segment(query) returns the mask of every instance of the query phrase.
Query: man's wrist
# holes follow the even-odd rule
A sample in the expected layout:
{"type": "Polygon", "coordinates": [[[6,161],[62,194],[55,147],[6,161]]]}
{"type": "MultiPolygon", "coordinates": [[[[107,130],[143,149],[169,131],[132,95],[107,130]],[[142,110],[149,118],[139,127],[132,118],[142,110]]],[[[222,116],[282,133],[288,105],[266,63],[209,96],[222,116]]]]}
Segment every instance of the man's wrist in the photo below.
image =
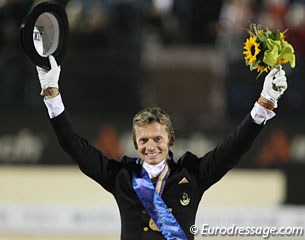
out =
{"type": "Polygon", "coordinates": [[[260,125],[264,124],[269,120],[275,116],[275,113],[273,111],[266,108],[258,104],[258,102],[257,101],[254,105],[253,109],[251,111],[251,116],[255,123],[259,124],[260,125]]]}
{"type": "Polygon", "coordinates": [[[275,104],[271,101],[267,99],[262,96],[261,95],[257,102],[258,104],[267,109],[272,110],[275,108],[275,104]]]}
{"type": "Polygon", "coordinates": [[[43,96],[47,99],[53,98],[59,95],[59,89],[54,87],[50,87],[48,88],[43,90],[42,92],[42,96],[43,96]]]}
{"type": "Polygon", "coordinates": [[[65,109],[60,93],[58,95],[52,98],[46,99],[46,96],[43,100],[48,110],[49,117],[51,118],[51,119],[56,117],[62,113],[65,109]]]}

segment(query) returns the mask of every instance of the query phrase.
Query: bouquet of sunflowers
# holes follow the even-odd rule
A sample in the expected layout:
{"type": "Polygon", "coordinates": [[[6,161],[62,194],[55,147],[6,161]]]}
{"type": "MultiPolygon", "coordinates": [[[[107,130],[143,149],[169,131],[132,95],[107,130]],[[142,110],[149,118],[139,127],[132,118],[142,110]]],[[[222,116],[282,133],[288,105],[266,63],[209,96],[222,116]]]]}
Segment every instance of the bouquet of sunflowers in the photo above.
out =
{"type": "Polygon", "coordinates": [[[244,47],[245,51],[243,51],[244,56],[246,64],[252,70],[257,70],[258,73],[259,71],[258,78],[263,72],[267,72],[273,68],[288,62],[293,69],[296,63],[293,46],[285,40],[285,34],[287,30],[283,32],[276,30],[270,30],[262,25],[250,24],[248,32],[250,36],[245,40],[244,47]]]}

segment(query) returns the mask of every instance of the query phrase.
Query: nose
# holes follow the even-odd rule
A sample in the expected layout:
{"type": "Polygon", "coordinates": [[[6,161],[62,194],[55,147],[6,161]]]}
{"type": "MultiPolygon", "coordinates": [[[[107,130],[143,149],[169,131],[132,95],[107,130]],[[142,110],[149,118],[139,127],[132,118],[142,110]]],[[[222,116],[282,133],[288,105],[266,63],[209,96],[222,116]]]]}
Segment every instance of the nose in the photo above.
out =
{"type": "Polygon", "coordinates": [[[146,150],[153,151],[155,148],[155,143],[151,138],[147,143],[146,148],[148,149],[146,150]]]}

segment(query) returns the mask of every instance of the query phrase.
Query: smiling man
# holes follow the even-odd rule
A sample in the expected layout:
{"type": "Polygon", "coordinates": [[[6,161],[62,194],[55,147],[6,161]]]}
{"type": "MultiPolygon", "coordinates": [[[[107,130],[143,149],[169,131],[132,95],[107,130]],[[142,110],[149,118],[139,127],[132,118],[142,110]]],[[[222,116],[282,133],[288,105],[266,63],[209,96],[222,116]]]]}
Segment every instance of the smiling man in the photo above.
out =
{"type": "Polygon", "coordinates": [[[140,157],[147,163],[153,165],[157,164],[166,159],[168,155],[169,151],[169,147],[173,145],[174,141],[174,131],[171,123],[170,118],[166,113],[159,108],[147,108],[138,113],[134,118],[133,123],[133,135],[134,145],[138,152],[140,157]]]}
{"type": "Polygon", "coordinates": [[[260,98],[254,105],[251,111],[243,120],[232,134],[210,151],[199,156],[187,152],[175,161],[170,148],[174,143],[175,135],[169,115],[159,108],[147,108],[135,115],[133,122],[133,139],[134,145],[138,152],[139,158],[131,158],[126,156],[120,161],[109,159],[100,151],[94,147],[84,138],[79,135],[73,126],[65,108],[59,92],[58,82],[60,74],[60,69],[54,58],[50,56],[51,69],[47,71],[37,67],[38,75],[51,123],[61,146],[66,151],[85,174],[97,182],[114,196],[119,208],[121,220],[121,239],[127,240],[194,239],[194,235],[190,232],[190,228],[195,222],[196,213],[202,196],[207,189],[222,178],[225,174],[239,162],[243,154],[248,151],[267,120],[271,119],[276,114],[272,111],[277,105],[277,101],[287,88],[287,83],[284,70],[274,69],[266,76],[260,98]]]}

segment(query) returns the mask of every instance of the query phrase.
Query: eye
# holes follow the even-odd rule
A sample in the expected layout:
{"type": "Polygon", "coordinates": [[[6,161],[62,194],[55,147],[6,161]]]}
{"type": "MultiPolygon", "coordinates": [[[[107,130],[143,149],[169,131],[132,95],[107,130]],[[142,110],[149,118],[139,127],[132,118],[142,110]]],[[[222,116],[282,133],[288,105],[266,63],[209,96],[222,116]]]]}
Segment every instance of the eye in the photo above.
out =
{"type": "Polygon", "coordinates": [[[156,137],[155,136],[154,141],[158,143],[161,142],[162,138],[160,137],[156,137]]]}
{"type": "Polygon", "coordinates": [[[139,142],[140,144],[144,144],[149,140],[145,139],[140,139],[139,142]]]}

